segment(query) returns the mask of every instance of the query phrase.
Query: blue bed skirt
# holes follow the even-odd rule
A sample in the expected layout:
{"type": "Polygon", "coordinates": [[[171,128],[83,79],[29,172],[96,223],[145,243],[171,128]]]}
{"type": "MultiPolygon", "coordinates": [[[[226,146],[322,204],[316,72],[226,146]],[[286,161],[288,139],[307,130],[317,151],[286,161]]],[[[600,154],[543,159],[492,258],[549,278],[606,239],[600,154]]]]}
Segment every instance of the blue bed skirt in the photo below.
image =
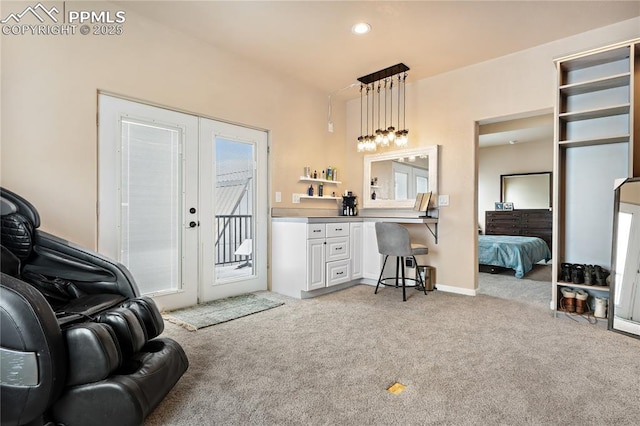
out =
{"type": "Polygon", "coordinates": [[[505,267],[515,269],[515,278],[521,278],[532,269],[533,265],[541,260],[548,261],[551,259],[551,252],[545,241],[540,238],[533,237],[491,235],[481,235],[478,237],[479,253],[479,264],[505,267]]]}

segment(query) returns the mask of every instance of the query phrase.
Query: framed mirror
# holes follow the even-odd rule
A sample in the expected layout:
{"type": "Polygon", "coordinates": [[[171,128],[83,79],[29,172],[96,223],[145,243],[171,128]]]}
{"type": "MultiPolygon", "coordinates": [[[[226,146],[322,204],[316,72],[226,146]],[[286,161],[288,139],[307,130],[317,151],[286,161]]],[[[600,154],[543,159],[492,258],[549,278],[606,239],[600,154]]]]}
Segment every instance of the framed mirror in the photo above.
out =
{"type": "Polygon", "coordinates": [[[536,172],[532,173],[506,174],[501,175],[500,192],[501,192],[500,201],[503,203],[511,203],[514,209],[548,209],[552,207],[552,172],[536,172]]]}
{"type": "Polygon", "coordinates": [[[364,177],[362,197],[362,207],[367,208],[383,208],[412,209],[416,198],[416,194],[429,192],[433,194],[431,198],[431,207],[437,198],[438,186],[438,145],[374,154],[364,155],[364,177]]]}
{"type": "Polygon", "coordinates": [[[614,218],[612,256],[612,284],[609,297],[609,328],[640,338],[640,178],[629,178],[617,182],[614,200],[614,218]]]}

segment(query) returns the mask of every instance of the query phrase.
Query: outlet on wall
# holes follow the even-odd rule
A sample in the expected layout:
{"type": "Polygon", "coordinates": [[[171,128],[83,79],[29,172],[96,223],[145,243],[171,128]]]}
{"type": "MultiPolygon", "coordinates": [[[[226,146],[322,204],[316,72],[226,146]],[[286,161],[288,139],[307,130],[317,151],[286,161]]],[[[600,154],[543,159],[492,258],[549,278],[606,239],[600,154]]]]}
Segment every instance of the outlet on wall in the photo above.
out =
{"type": "Polygon", "coordinates": [[[282,201],[282,196],[281,192],[277,191],[276,193],[275,191],[275,202],[279,203],[280,202],[282,201]]]}
{"type": "Polygon", "coordinates": [[[449,206],[449,195],[439,195],[438,198],[438,206],[441,207],[445,206],[449,206]]]}
{"type": "Polygon", "coordinates": [[[297,193],[293,193],[292,196],[292,203],[296,204],[299,203],[300,203],[300,194],[297,193]]]}

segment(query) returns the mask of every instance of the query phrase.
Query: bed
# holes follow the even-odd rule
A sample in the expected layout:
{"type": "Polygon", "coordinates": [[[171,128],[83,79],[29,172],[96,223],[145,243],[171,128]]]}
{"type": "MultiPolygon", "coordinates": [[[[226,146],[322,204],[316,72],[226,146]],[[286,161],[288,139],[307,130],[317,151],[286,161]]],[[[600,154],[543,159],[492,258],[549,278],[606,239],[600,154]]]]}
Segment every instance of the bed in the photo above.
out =
{"type": "Polygon", "coordinates": [[[521,236],[497,235],[478,235],[478,248],[479,264],[514,269],[516,278],[522,278],[525,274],[531,270],[534,264],[543,260],[548,262],[551,258],[551,252],[546,242],[542,239],[537,237],[521,236]]]}

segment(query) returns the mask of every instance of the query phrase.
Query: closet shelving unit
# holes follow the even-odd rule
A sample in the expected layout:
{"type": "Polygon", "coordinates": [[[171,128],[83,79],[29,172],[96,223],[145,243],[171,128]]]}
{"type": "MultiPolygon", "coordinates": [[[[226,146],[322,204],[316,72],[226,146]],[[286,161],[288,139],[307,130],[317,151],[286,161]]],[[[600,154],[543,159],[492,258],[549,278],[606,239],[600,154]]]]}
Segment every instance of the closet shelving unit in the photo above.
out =
{"type": "Polygon", "coordinates": [[[588,291],[592,310],[594,297],[608,298],[609,286],[592,286],[559,281],[561,263],[597,264],[610,271],[613,219],[613,187],[615,179],[640,175],[640,145],[633,134],[640,135],[638,104],[640,100],[640,38],[607,47],[556,59],[557,81],[555,116],[555,154],[553,230],[553,274],[552,307],[554,314],[562,311],[561,300],[563,286],[588,291]]]}

